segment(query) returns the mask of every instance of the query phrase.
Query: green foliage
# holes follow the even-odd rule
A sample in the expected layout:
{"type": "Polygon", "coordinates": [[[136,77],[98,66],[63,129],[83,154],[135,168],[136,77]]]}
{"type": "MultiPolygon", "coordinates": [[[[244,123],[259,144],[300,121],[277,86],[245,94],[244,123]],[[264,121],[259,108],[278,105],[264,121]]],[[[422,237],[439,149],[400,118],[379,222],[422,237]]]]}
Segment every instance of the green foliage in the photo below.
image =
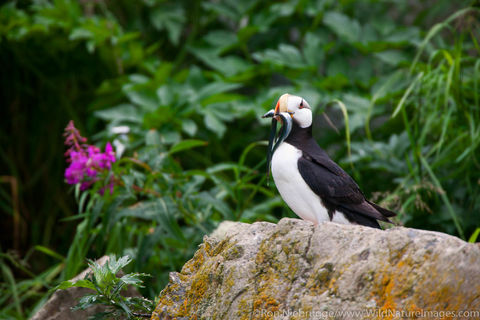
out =
{"type": "Polygon", "coordinates": [[[76,310],[84,310],[95,305],[99,305],[108,306],[107,310],[92,317],[92,319],[113,319],[124,316],[128,319],[135,319],[148,316],[153,311],[154,305],[152,301],[139,297],[123,297],[122,292],[127,286],[140,287],[143,282],[140,277],[146,277],[146,274],[138,273],[132,273],[126,274],[120,277],[118,275],[121,270],[132,261],[130,257],[124,256],[118,259],[114,256],[110,256],[104,265],[100,265],[94,261],[89,260],[88,264],[91,272],[86,275],[84,279],[73,281],[64,281],[54,288],[54,290],[76,287],[87,288],[96,291],[96,293],[83,296],[74,308],[76,310]]]}
{"type": "Polygon", "coordinates": [[[390,170],[402,179],[392,195],[401,206],[402,220],[408,225],[425,228],[427,224],[431,228],[457,234],[465,239],[466,235],[465,230],[472,232],[478,223],[480,204],[478,200],[479,187],[478,161],[476,152],[480,139],[478,104],[479,91],[475,87],[478,77],[478,48],[473,30],[479,23],[472,19],[480,13],[477,9],[467,8],[455,13],[443,22],[435,24],[427,33],[409,69],[402,70],[408,80],[392,115],[392,119],[401,118],[406,133],[399,137],[403,142],[397,141],[397,147],[390,148],[388,157],[395,159],[405,159],[404,164],[395,164],[390,170]],[[437,35],[448,30],[454,34],[454,46],[444,43],[437,35]],[[453,21],[461,18],[461,25],[458,29],[453,29],[453,21]],[[470,55],[476,52],[477,57],[470,55]],[[460,35],[455,37],[459,31],[460,35]]]}
{"type": "Polygon", "coordinates": [[[434,4],[371,0],[361,1],[235,1],[95,1],[48,0],[42,1],[10,1],[0,7],[0,33],[1,95],[6,99],[1,118],[0,158],[9,175],[19,183],[16,193],[0,184],[0,204],[3,214],[1,266],[5,281],[0,284],[0,318],[29,318],[46,299],[45,293],[61,281],[68,280],[85,267],[86,258],[96,258],[106,254],[129,255],[134,260],[126,269],[153,274],[141,292],[151,299],[163,288],[169,271],[178,270],[192,254],[203,236],[225,219],[249,222],[260,220],[274,221],[283,216],[292,216],[273,188],[265,185],[265,149],[269,123],[258,119],[285,91],[305,97],[316,112],[314,134],[322,147],[355,178],[367,196],[399,212],[399,221],[409,227],[432,229],[475,239],[480,215],[478,147],[480,136],[478,13],[478,2],[440,0],[434,4]],[[88,192],[63,185],[63,155],[62,129],[73,118],[84,136],[99,146],[111,141],[124,150],[106,180],[115,179],[114,193],[99,193],[106,181],[98,181],[88,192]],[[326,122],[320,113],[328,114],[326,122]]]}

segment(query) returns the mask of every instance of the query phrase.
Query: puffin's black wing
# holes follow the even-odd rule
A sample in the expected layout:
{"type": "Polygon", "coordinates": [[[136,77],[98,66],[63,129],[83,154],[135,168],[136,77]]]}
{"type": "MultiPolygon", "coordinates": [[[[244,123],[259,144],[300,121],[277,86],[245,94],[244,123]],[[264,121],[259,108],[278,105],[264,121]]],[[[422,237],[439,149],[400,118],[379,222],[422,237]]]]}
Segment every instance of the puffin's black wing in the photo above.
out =
{"type": "Polygon", "coordinates": [[[309,151],[303,150],[303,156],[298,159],[298,168],[301,175],[307,184],[321,199],[328,211],[330,218],[332,218],[335,210],[342,212],[349,221],[368,226],[379,228],[378,220],[390,222],[387,217],[395,216],[395,213],[380,207],[366,199],[356,183],[347,173],[328,157],[328,156],[316,143],[314,147],[310,145],[309,151]]]}

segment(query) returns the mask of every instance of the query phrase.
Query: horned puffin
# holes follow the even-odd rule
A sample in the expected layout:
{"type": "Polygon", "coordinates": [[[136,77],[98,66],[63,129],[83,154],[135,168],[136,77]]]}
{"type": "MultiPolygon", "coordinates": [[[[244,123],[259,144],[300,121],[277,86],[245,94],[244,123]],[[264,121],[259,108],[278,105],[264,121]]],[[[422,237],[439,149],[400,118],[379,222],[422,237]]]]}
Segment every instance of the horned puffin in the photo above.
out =
{"type": "Polygon", "coordinates": [[[284,93],[279,99],[275,108],[267,112],[263,117],[272,119],[272,127],[269,140],[267,159],[267,167],[271,172],[276,186],[282,198],[295,214],[305,220],[311,221],[316,225],[323,221],[331,221],[346,224],[356,224],[376,228],[380,228],[378,220],[390,222],[389,218],[397,214],[366,199],[356,182],[338,165],[337,165],[317,143],[312,136],[312,111],[307,101],[301,97],[284,93]],[[278,135],[276,128],[277,121],[283,125],[278,135]]]}

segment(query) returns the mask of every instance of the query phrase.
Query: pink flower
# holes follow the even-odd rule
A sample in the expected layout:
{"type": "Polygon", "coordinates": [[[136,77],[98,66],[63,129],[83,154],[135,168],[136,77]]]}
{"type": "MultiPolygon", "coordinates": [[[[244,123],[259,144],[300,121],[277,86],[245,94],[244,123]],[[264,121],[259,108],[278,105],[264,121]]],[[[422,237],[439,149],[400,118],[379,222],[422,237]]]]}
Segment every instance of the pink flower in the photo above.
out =
{"type": "MultiPolygon", "coordinates": [[[[64,136],[66,137],[65,144],[69,146],[69,148],[65,154],[69,165],[65,171],[65,178],[68,184],[76,184],[81,183],[80,188],[82,190],[86,190],[94,183],[99,180],[99,175],[111,169],[112,163],[116,161],[115,154],[109,141],[106,145],[105,152],[102,153],[98,147],[86,144],[87,139],[81,136],[79,132],[75,127],[73,121],[70,121],[65,130],[64,136]]],[[[109,184],[109,188],[111,193],[113,192],[113,179],[109,184]]],[[[103,187],[101,192],[103,195],[103,187]]]]}

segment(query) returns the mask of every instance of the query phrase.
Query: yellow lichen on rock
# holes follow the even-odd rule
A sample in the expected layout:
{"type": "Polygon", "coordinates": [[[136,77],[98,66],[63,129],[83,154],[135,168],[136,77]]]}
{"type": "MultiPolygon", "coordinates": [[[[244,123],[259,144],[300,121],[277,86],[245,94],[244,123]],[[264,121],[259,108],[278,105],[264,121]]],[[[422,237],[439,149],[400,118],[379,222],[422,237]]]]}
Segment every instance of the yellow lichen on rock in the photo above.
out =
{"type": "Polygon", "coordinates": [[[222,231],[222,236],[206,237],[191,260],[186,263],[180,273],[171,273],[169,285],[160,293],[158,305],[151,319],[272,319],[275,315],[279,319],[319,319],[318,312],[326,312],[336,319],[382,319],[415,318],[425,310],[446,310],[455,311],[480,309],[480,247],[440,233],[402,228],[395,228],[384,231],[358,226],[323,223],[314,228],[310,223],[295,219],[282,219],[277,225],[268,223],[243,224],[230,223],[229,228],[222,231]],[[354,311],[361,312],[355,317],[340,312],[354,311]]]}

